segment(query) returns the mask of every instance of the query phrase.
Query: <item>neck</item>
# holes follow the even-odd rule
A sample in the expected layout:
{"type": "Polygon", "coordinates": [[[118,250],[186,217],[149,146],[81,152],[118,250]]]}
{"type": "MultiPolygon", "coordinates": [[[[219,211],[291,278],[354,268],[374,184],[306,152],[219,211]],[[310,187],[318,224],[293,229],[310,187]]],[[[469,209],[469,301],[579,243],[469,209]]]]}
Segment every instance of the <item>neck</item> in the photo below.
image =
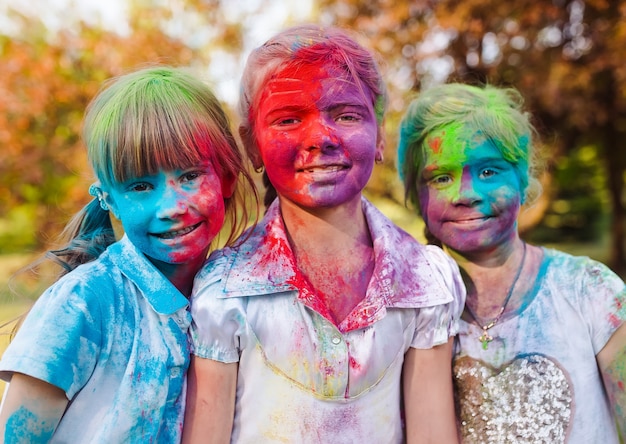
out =
{"type": "Polygon", "coordinates": [[[309,210],[296,205],[285,199],[281,199],[281,212],[289,238],[296,253],[300,250],[319,250],[330,256],[333,250],[346,249],[346,243],[371,243],[369,231],[361,205],[360,195],[357,199],[338,207],[309,210]]]}
{"type": "Polygon", "coordinates": [[[185,297],[189,298],[191,294],[194,277],[203,265],[206,255],[204,256],[199,256],[191,261],[183,264],[173,264],[155,260],[151,258],[148,258],[153,264],[185,297]]]}
{"type": "Polygon", "coordinates": [[[286,201],[281,203],[281,209],[288,237],[299,269],[307,279],[329,312],[329,319],[338,326],[365,297],[370,279],[374,269],[374,257],[373,244],[365,216],[359,198],[358,202],[327,210],[314,212],[306,211],[286,201]]]}
{"type": "Polygon", "coordinates": [[[519,278],[523,274],[526,262],[525,257],[526,247],[524,242],[517,237],[513,242],[508,243],[489,253],[482,252],[471,254],[449,251],[460,266],[467,291],[466,306],[477,322],[485,324],[499,316],[506,309],[512,307],[508,302],[526,286],[518,284],[519,278]]]}

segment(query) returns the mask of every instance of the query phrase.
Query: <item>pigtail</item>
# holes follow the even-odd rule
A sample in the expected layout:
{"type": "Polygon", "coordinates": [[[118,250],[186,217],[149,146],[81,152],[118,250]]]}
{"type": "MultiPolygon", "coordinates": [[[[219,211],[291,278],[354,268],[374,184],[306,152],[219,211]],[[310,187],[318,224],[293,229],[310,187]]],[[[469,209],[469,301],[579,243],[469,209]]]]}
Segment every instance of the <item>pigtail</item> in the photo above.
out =
{"type": "Polygon", "coordinates": [[[62,248],[48,251],[45,256],[63,267],[59,277],[71,271],[80,265],[97,259],[107,247],[116,241],[115,235],[108,211],[102,208],[98,198],[95,198],[73,217],[60,235],[60,239],[68,239],[62,248]]]}

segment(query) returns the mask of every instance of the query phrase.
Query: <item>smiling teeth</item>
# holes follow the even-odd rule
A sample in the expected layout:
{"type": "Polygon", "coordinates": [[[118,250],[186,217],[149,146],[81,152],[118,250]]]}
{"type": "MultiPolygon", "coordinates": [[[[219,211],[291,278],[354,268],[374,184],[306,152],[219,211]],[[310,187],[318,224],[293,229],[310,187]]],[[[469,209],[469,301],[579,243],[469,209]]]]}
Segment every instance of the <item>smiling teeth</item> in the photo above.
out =
{"type": "Polygon", "coordinates": [[[329,166],[325,167],[319,167],[309,168],[305,170],[310,173],[321,172],[336,172],[340,171],[344,168],[340,166],[329,166]]]}
{"type": "Polygon", "coordinates": [[[192,226],[187,228],[175,231],[160,234],[156,235],[160,238],[165,239],[170,239],[187,234],[194,230],[197,226],[192,226]]]}

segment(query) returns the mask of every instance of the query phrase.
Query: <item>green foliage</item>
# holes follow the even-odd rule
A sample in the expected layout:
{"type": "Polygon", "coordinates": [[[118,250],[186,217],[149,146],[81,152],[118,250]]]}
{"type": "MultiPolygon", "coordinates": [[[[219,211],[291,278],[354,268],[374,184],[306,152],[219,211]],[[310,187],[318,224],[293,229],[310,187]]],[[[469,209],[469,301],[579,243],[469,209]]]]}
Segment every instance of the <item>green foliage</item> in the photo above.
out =
{"type": "Polygon", "coordinates": [[[0,254],[13,253],[32,250],[38,244],[35,236],[38,207],[36,204],[23,204],[23,205],[12,207],[4,217],[0,218],[0,254]]]}
{"type": "Polygon", "coordinates": [[[541,243],[558,241],[581,241],[585,242],[598,241],[607,228],[608,210],[608,197],[606,187],[606,176],[597,150],[590,146],[584,146],[574,150],[566,156],[561,156],[557,159],[553,173],[554,181],[556,185],[551,202],[541,223],[527,236],[528,240],[541,243]]]}

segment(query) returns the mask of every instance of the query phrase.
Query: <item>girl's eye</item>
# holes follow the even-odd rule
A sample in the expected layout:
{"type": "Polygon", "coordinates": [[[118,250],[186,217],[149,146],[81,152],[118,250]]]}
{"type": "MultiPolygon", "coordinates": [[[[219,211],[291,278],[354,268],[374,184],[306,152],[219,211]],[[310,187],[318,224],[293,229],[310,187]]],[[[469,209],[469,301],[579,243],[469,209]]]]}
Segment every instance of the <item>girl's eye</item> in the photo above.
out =
{"type": "Polygon", "coordinates": [[[452,182],[452,177],[449,175],[441,174],[443,175],[438,175],[434,176],[428,180],[428,182],[435,186],[444,186],[452,182]]]}
{"type": "Polygon", "coordinates": [[[296,124],[300,122],[300,120],[294,117],[291,117],[287,118],[281,118],[276,120],[275,123],[276,124],[280,126],[285,126],[292,125],[296,124]]]}
{"type": "Polygon", "coordinates": [[[192,171],[184,174],[183,173],[182,180],[184,182],[190,182],[198,178],[202,175],[202,173],[197,171],[192,171]]]}
{"type": "Polygon", "coordinates": [[[146,183],[134,183],[128,187],[129,190],[135,192],[140,192],[147,191],[153,187],[150,184],[146,183]]]}
{"type": "Polygon", "coordinates": [[[338,116],[336,120],[339,121],[349,121],[347,122],[354,121],[358,121],[360,120],[360,116],[354,113],[351,113],[347,114],[342,114],[338,116]]]}
{"type": "Polygon", "coordinates": [[[497,174],[497,172],[493,169],[489,168],[485,168],[481,170],[480,177],[483,178],[489,178],[497,174]]]}

